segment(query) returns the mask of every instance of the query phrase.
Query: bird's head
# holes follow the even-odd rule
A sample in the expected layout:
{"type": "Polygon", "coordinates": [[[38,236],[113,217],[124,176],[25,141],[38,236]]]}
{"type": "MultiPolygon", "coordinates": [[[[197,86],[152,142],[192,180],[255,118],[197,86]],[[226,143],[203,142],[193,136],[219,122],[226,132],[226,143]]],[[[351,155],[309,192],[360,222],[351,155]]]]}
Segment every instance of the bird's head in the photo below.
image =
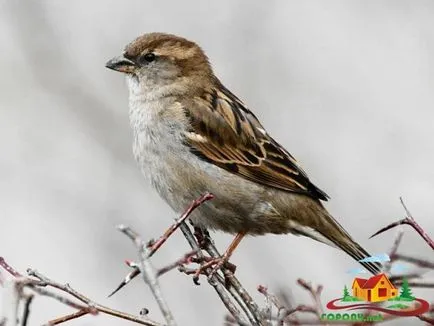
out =
{"type": "Polygon", "coordinates": [[[144,88],[153,88],[182,82],[193,83],[208,78],[212,77],[212,71],[208,59],[202,49],[195,43],[180,37],[174,35],[161,33],[149,33],[139,37],[127,45],[122,55],[109,60],[106,64],[107,68],[126,74],[128,80],[144,88]]]}

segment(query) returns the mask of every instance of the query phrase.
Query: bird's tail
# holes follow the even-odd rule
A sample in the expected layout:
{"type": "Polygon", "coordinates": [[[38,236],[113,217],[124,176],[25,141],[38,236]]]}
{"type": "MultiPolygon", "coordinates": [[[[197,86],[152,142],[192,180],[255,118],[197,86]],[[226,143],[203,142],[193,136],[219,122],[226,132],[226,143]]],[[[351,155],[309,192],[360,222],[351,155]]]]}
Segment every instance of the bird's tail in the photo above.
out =
{"type": "Polygon", "coordinates": [[[351,237],[339,223],[324,209],[326,216],[323,217],[324,219],[321,227],[317,230],[337,247],[341,249],[357,261],[364,267],[374,275],[378,274],[382,272],[382,265],[378,262],[361,262],[359,261],[371,256],[368,252],[357,243],[351,237]]]}
{"type": "Polygon", "coordinates": [[[363,259],[371,256],[367,251],[352,239],[347,239],[343,241],[336,241],[335,244],[353,258],[360,263],[360,264],[374,275],[378,274],[382,272],[382,265],[377,262],[361,262],[359,261],[363,259]]]}

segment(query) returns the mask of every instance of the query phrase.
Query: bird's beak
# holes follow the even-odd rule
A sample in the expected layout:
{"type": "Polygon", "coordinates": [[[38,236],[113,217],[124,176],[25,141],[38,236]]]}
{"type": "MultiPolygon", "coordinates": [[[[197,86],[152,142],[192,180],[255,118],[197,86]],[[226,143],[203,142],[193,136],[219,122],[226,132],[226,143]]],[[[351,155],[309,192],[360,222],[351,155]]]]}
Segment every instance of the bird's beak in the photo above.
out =
{"type": "Polygon", "coordinates": [[[136,67],[135,63],[132,61],[122,56],[118,56],[113,58],[107,62],[105,66],[110,69],[121,72],[126,73],[133,73],[136,67]]]}

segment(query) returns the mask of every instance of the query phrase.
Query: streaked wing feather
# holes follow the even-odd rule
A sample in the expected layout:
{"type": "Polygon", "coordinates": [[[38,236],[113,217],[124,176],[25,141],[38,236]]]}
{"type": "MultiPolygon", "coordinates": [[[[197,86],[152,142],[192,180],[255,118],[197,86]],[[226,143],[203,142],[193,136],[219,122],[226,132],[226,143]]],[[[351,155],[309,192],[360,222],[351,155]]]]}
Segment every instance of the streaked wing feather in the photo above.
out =
{"type": "Polygon", "coordinates": [[[203,159],[231,172],[257,183],[291,192],[303,193],[322,200],[327,200],[328,196],[322,191],[312,184],[305,173],[294,158],[281,146],[269,136],[254,114],[233,94],[223,86],[220,82],[216,81],[215,87],[188,101],[181,103],[191,124],[191,128],[186,134],[186,143],[192,148],[192,152],[203,159]]]}

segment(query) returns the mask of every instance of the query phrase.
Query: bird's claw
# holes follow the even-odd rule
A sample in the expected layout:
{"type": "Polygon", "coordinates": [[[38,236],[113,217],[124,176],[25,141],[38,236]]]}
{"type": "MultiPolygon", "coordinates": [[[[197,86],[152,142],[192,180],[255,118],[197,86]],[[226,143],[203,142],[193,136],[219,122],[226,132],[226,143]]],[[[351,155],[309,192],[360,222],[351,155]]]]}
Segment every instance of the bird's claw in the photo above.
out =
{"type": "Polygon", "coordinates": [[[225,262],[223,257],[219,257],[221,258],[214,258],[206,262],[200,266],[198,267],[193,276],[193,280],[196,285],[199,285],[199,276],[202,274],[207,275],[210,280],[213,276],[217,271],[217,270],[221,268],[225,262]],[[208,274],[207,269],[211,267],[214,266],[212,270],[208,274]]]}
{"type": "Polygon", "coordinates": [[[201,274],[206,275],[209,281],[212,280],[213,277],[218,271],[219,270],[224,267],[225,268],[232,273],[234,273],[236,269],[236,266],[228,261],[229,257],[228,257],[224,255],[222,256],[217,258],[213,258],[209,260],[204,263],[198,268],[195,271],[193,276],[193,280],[196,285],[200,285],[199,281],[199,277],[201,274]],[[211,268],[212,266],[212,270],[208,273],[207,269],[211,268]]]}

